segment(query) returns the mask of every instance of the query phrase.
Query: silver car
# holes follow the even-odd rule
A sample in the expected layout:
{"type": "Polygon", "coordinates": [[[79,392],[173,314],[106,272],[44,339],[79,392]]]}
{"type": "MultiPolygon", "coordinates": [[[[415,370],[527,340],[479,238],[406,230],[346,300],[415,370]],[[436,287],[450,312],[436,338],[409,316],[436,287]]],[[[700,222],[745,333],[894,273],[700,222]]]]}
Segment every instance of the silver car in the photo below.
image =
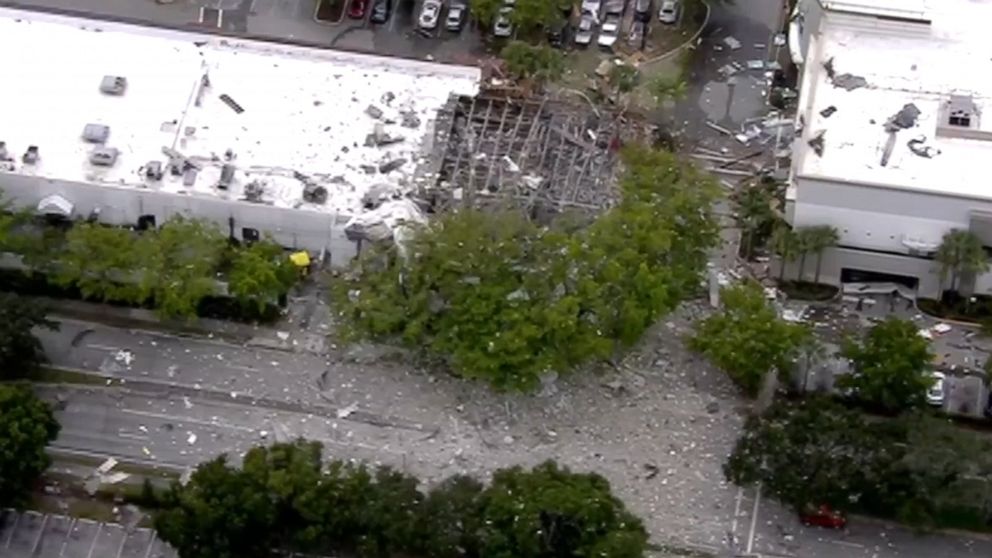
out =
{"type": "Polygon", "coordinates": [[[495,36],[503,38],[512,36],[513,31],[513,25],[510,19],[513,9],[507,6],[500,8],[500,9],[494,24],[493,32],[495,36]]]}
{"type": "Polygon", "coordinates": [[[659,21],[668,24],[674,24],[678,22],[681,14],[681,4],[679,0],[663,0],[659,12],[659,21]]]}
{"type": "Polygon", "coordinates": [[[421,29],[428,30],[432,30],[437,27],[441,9],[441,2],[438,0],[425,0],[418,19],[418,24],[421,29]]]}
{"type": "Polygon", "coordinates": [[[452,3],[449,7],[447,16],[445,22],[445,28],[449,31],[456,32],[460,31],[464,23],[467,10],[467,6],[462,4],[452,3]]]}
{"type": "Polygon", "coordinates": [[[574,39],[574,41],[577,45],[584,46],[589,45],[592,39],[595,19],[592,14],[587,13],[583,13],[580,20],[574,39]]]}

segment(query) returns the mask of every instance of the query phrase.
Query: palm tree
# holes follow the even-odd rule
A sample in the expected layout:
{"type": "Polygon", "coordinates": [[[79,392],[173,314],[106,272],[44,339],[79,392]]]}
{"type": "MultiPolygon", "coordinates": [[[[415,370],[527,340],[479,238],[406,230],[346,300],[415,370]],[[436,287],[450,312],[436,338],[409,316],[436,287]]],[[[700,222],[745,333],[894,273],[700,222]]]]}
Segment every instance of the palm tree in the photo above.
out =
{"type": "Polygon", "coordinates": [[[766,230],[774,221],[776,216],[772,206],[774,199],[773,193],[766,188],[756,185],[746,187],[735,196],[735,200],[737,208],[737,222],[742,230],[743,238],[743,257],[748,260],[753,256],[754,240],[761,230],[766,230]]]}
{"type": "MultiPolygon", "coordinates": [[[[989,270],[990,264],[982,242],[979,238],[969,231],[960,229],[953,229],[945,233],[935,255],[935,260],[938,261],[941,287],[943,287],[947,278],[950,277],[949,290],[957,292],[959,288],[959,280],[962,275],[983,273],[989,270]]],[[[940,297],[943,299],[943,288],[940,297]]]]}
{"type": "Polygon", "coordinates": [[[799,257],[800,261],[797,274],[797,282],[802,282],[804,273],[807,256],[812,250],[812,240],[811,229],[807,227],[797,229],[794,233],[796,245],[796,251],[799,257]]]}
{"type": "Polygon", "coordinates": [[[835,246],[839,240],[839,234],[836,228],[830,225],[820,225],[802,229],[800,234],[804,236],[809,250],[816,256],[815,273],[814,283],[820,283],[822,258],[824,251],[828,248],[835,246]]]}
{"type": "Polygon", "coordinates": [[[799,252],[799,240],[797,235],[791,228],[784,224],[780,224],[773,232],[771,239],[771,245],[774,252],[780,257],[780,271],[778,279],[780,283],[784,280],[784,273],[786,265],[794,259],[799,252]]]}

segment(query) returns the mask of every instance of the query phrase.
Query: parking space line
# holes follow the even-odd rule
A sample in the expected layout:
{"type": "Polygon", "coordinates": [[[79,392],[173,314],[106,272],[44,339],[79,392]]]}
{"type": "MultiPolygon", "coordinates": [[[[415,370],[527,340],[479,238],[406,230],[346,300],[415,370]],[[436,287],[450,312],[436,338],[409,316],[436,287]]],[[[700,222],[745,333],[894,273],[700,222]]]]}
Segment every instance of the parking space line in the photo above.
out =
{"type": "Polygon", "coordinates": [[[756,528],[759,506],[761,495],[761,484],[759,483],[756,487],[754,504],[751,519],[746,547],[746,554],[750,555],[752,554],[753,542],[756,528]]]}
{"type": "Polygon", "coordinates": [[[41,527],[38,532],[38,534],[31,551],[31,556],[36,556],[43,536],[50,516],[46,513],[43,518],[41,527]]]}
{"type": "Polygon", "coordinates": [[[102,522],[97,524],[97,530],[95,534],[89,551],[86,558],[92,558],[101,532],[102,530],[103,524],[102,522]]]}
{"type": "Polygon", "coordinates": [[[861,549],[865,548],[865,545],[848,541],[841,540],[827,539],[830,543],[848,547],[861,549]]]}
{"type": "Polygon", "coordinates": [[[13,535],[18,525],[21,515],[20,513],[15,511],[15,518],[10,530],[8,534],[7,540],[5,544],[5,548],[9,549],[13,535]]]}

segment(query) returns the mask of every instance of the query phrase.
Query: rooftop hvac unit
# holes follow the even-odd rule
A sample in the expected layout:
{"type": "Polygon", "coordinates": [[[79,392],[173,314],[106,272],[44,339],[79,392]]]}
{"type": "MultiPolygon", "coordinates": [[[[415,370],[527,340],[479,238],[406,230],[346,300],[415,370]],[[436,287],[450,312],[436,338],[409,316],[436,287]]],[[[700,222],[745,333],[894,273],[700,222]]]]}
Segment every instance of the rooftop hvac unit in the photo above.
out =
{"type": "Polygon", "coordinates": [[[22,163],[27,164],[33,165],[38,161],[40,157],[39,150],[38,146],[32,145],[27,148],[27,150],[22,156],[22,163]]]}
{"type": "Polygon", "coordinates": [[[120,76],[114,76],[108,75],[103,77],[100,86],[100,91],[109,95],[120,96],[125,93],[127,86],[127,78],[120,76]]]}
{"type": "Polygon", "coordinates": [[[109,147],[98,147],[91,152],[89,156],[90,163],[96,166],[109,167],[115,164],[119,154],[119,150],[117,148],[109,147]]]}
{"type": "Polygon", "coordinates": [[[235,167],[230,164],[223,164],[221,171],[221,176],[219,181],[217,185],[218,189],[227,190],[231,184],[233,180],[235,171],[235,167]]]}
{"type": "Polygon", "coordinates": [[[85,125],[82,135],[83,139],[88,142],[102,144],[106,142],[109,136],[110,129],[108,125],[90,123],[85,125]]]}

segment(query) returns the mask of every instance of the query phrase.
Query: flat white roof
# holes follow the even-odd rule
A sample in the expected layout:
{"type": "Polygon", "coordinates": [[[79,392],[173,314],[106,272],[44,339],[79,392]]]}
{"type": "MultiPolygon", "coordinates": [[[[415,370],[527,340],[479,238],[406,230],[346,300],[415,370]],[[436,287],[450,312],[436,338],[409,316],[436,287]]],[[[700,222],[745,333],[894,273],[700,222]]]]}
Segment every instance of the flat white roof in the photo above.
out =
{"type": "Polygon", "coordinates": [[[943,0],[929,4],[932,25],[878,21],[868,18],[824,16],[817,43],[810,53],[802,97],[806,102],[800,110],[804,120],[802,139],[798,140],[795,167],[799,176],[821,177],[971,197],[992,198],[985,167],[992,158],[992,36],[988,29],[992,18],[992,0],[943,0]],[[952,98],[969,99],[979,113],[973,116],[971,138],[936,133],[940,123],[942,130],[955,130],[947,124],[948,104],[952,98]],[[885,124],[910,103],[920,111],[912,127],[898,131],[886,165],[881,164],[889,137],[885,124]],[[822,155],[816,155],[807,142],[822,133],[822,155]],[[831,60],[834,79],[823,66],[831,60]]]}
{"type": "Polygon", "coordinates": [[[4,9],[0,9],[0,52],[5,52],[0,91],[0,140],[6,143],[9,160],[0,163],[2,170],[54,179],[98,183],[116,187],[147,187],[185,195],[243,198],[246,183],[263,185],[262,201],[279,206],[351,214],[360,212],[362,195],[374,185],[389,184],[408,191],[417,165],[423,161],[437,112],[452,94],[475,95],[480,81],[479,69],[291,46],[4,9]],[[120,151],[116,163],[109,167],[93,166],[88,155],[97,146],[82,139],[87,123],[110,126],[106,146],[120,151]],[[169,174],[163,148],[173,149],[201,168],[192,187],[184,187],[182,177],[169,174]],[[328,190],[327,204],[319,205],[302,201],[303,183],[295,173],[301,173],[328,190]],[[126,89],[120,97],[100,92],[105,75],[126,78],[126,89]],[[146,180],[144,170],[150,161],[160,161],[167,172],[160,182],[146,180]],[[224,192],[216,188],[225,162],[236,168],[231,186],[224,192]],[[367,138],[379,124],[379,138],[402,136],[402,141],[383,146],[367,145],[367,138]],[[33,165],[22,163],[22,155],[31,145],[38,148],[39,160],[33,165]],[[381,174],[379,164],[404,159],[398,168],[381,174]],[[372,104],[383,114],[370,117],[366,109],[372,104]]]}

